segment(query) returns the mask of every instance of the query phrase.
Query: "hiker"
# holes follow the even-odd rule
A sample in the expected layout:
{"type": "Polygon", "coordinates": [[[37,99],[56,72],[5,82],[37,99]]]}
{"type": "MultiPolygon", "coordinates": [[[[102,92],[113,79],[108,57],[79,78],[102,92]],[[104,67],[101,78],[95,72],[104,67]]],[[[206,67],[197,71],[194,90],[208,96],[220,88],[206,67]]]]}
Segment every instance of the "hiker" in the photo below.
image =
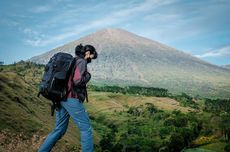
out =
{"type": "Polygon", "coordinates": [[[92,128],[88,114],[83,104],[84,101],[87,96],[86,84],[88,83],[91,78],[91,74],[87,71],[87,64],[91,62],[91,60],[97,58],[97,53],[95,49],[92,45],[84,45],[86,46],[80,45],[76,46],[75,51],[76,64],[73,76],[70,75],[68,83],[68,90],[74,90],[72,91],[68,91],[67,100],[60,102],[60,107],[56,111],[56,123],[55,127],[51,133],[47,137],[44,142],[40,147],[39,152],[50,152],[53,147],[56,143],[65,133],[67,129],[70,116],[72,118],[76,126],[79,128],[81,136],[81,140],[82,152],[93,152],[94,148],[93,143],[92,132],[92,128]],[[71,86],[71,80],[74,83],[71,86]]]}

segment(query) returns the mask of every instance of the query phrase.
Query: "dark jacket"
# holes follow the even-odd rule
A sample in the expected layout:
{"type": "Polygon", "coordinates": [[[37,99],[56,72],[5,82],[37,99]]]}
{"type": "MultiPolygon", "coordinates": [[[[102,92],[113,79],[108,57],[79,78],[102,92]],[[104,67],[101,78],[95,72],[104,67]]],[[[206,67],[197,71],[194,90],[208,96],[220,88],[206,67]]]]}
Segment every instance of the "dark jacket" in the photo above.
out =
{"type": "Polygon", "coordinates": [[[74,77],[70,76],[68,83],[68,90],[70,90],[72,89],[68,95],[68,98],[77,98],[81,101],[84,102],[86,95],[86,85],[89,81],[91,79],[91,75],[87,70],[87,61],[84,59],[77,56],[76,59],[76,63],[73,76],[74,77]],[[71,82],[72,78],[74,80],[71,82]]]}

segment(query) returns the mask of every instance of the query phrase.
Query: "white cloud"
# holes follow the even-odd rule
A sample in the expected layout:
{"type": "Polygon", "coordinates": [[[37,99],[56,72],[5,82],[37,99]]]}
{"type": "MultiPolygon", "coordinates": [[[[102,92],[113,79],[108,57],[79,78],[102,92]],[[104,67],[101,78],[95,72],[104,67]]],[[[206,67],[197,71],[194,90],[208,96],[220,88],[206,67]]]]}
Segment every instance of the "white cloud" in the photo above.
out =
{"type": "MultiPolygon", "coordinates": [[[[61,34],[55,35],[46,39],[40,39],[38,42],[38,39],[32,39],[25,41],[28,43],[35,46],[45,46],[49,44],[51,44],[55,42],[59,42],[64,40],[73,36],[79,35],[81,33],[91,29],[98,28],[106,27],[112,25],[125,21],[143,12],[146,12],[154,9],[160,6],[169,4],[175,1],[176,0],[166,0],[162,2],[161,0],[147,0],[143,2],[138,4],[134,3],[127,8],[121,9],[106,15],[100,19],[94,20],[90,22],[75,26],[69,27],[67,31],[61,34]]],[[[63,18],[56,17],[58,18],[55,19],[60,19],[60,21],[63,21],[63,18]]],[[[71,14],[66,14],[63,16],[69,15],[73,15],[71,14]]],[[[73,13],[72,12],[71,9],[69,12],[73,13]]]]}
{"type": "Polygon", "coordinates": [[[28,44],[36,47],[41,46],[41,39],[34,40],[36,39],[32,40],[26,39],[28,40],[24,40],[26,41],[24,42],[28,44]]]}
{"type": "Polygon", "coordinates": [[[16,27],[20,25],[21,24],[17,21],[6,19],[1,19],[0,21],[0,25],[5,25],[9,27],[16,27]]]}
{"type": "Polygon", "coordinates": [[[36,13],[44,13],[50,11],[52,9],[52,5],[43,5],[41,6],[37,6],[30,9],[31,12],[36,13]]]}
{"type": "Polygon", "coordinates": [[[211,57],[227,56],[230,56],[230,45],[217,49],[214,50],[210,50],[203,54],[199,55],[195,55],[195,56],[200,58],[211,57]]]}
{"type": "Polygon", "coordinates": [[[22,32],[27,35],[28,38],[29,36],[29,39],[27,39],[26,38],[25,43],[32,46],[37,46],[35,47],[41,46],[42,40],[42,39],[46,38],[46,35],[45,34],[41,34],[41,33],[30,28],[25,28],[20,30],[24,31],[22,32]]]}
{"type": "Polygon", "coordinates": [[[152,14],[148,14],[148,15],[144,17],[144,20],[148,22],[148,21],[153,20],[156,22],[171,23],[172,21],[176,21],[177,19],[177,21],[182,19],[183,17],[183,15],[177,13],[171,14],[173,13],[168,14],[170,13],[164,14],[158,13],[154,13],[152,14]]]}
{"type": "Polygon", "coordinates": [[[33,30],[30,28],[24,28],[23,30],[24,34],[26,34],[30,36],[40,35],[39,34],[38,32],[33,30]]]}
{"type": "Polygon", "coordinates": [[[52,1],[58,3],[63,2],[69,2],[73,0],[54,0],[52,1]]]}

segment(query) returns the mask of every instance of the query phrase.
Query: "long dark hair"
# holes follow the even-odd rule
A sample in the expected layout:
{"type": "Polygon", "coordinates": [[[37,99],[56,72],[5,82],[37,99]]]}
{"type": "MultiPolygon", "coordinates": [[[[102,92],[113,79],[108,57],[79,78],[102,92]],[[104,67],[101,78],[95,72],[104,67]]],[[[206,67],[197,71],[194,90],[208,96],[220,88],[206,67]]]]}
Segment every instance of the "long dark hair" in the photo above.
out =
{"type": "Polygon", "coordinates": [[[97,57],[97,53],[95,48],[91,45],[85,45],[83,49],[85,50],[85,52],[89,51],[91,52],[89,53],[94,55],[93,59],[96,59],[97,57]]]}
{"type": "Polygon", "coordinates": [[[75,49],[75,55],[80,56],[78,57],[84,58],[85,53],[83,49],[83,45],[81,44],[80,44],[76,46],[75,49]]]}
{"type": "Polygon", "coordinates": [[[93,59],[96,59],[98,55],[95,48],[91,45],[87,45],[83,46],[84,45],[80,44],[76,46],[75,51],[75,55],[80,56],[78,57],[84,58],[85,54],[85,52],[89,51],[91,52],[89,53],[94,55],[93,59]]]}

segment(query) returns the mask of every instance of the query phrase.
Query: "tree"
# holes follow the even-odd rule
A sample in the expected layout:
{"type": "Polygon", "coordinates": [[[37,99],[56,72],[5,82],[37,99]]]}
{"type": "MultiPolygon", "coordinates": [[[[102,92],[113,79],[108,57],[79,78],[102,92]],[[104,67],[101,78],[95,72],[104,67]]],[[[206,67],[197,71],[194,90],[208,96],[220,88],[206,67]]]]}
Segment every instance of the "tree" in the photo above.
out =
{"type": "Polygon", "coordinates": [[[185,146],[184,139],[182,135],[178,133],[173,133],[170,138],[170,141],[168,145],[168,148],[170,152],[178,152],[182,150],[185,146]]]}
{"type": "Polygon", "coordinates": [[[113,146],[112,143],[112,141],[113,137],[109,134],[108,134],[104,136],[103,137],[99,144],[100,144],[100,148],[101,147],[103,151],[107,150],[111,151],[113,146]]]}
{"type": "Polygon", "coordinates": [[[224,150],[227,152],[229,152],[230,150],[230,143],[229,143],[225,146],[224,150]]]}
{"type": "Polygon", "coordinates": [[[230,122],[230,114],[228,113],[221,113],[220,117],[221,115],[221,120],[220,125],[219,125],[221,129],[225,139],[228,141],[230,141],[230,124],[229,126],[230,122]]]}

